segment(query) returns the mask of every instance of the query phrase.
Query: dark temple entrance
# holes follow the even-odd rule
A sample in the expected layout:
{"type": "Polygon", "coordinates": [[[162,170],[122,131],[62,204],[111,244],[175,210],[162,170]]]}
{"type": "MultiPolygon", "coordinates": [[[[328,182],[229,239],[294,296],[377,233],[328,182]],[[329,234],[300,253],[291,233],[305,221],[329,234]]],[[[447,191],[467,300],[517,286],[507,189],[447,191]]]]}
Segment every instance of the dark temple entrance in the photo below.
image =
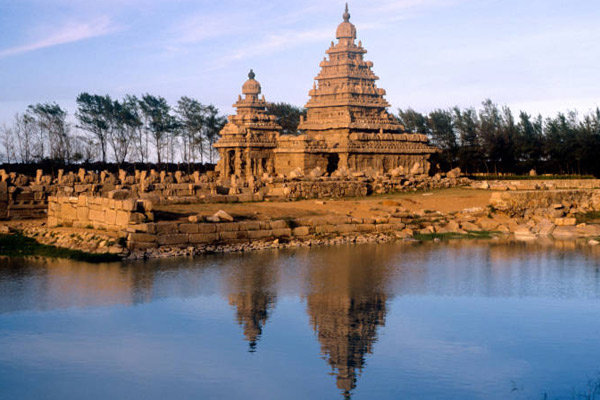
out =
{"type": "Polygon", "coordinates": [[[332,153],[328,155],[327,172],[328,173],[330,174],[334,172],[338,169],[339,159],[339,155],[336,153],[332,153]]]}

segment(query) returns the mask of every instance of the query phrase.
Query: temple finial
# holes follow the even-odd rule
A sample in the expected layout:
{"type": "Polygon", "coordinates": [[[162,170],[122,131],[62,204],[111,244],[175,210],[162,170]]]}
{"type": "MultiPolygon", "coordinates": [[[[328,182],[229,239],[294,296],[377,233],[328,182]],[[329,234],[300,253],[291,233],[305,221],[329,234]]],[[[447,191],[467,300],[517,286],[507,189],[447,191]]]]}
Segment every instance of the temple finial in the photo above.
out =
{"type": "Polygon", "coordinates": [[[343,18],[345,22],[349,22],[350,16],[348,8],[348,3],[346,3],[345,7],[345,11],[343,15],[343,18]]]}
{"type": "Polygon", "coordinates": [[[252,68],[248,74],[248,78],[250,79],[254,79],[255,77],[255,72],[254,74],[253,70],[252,68]]]}

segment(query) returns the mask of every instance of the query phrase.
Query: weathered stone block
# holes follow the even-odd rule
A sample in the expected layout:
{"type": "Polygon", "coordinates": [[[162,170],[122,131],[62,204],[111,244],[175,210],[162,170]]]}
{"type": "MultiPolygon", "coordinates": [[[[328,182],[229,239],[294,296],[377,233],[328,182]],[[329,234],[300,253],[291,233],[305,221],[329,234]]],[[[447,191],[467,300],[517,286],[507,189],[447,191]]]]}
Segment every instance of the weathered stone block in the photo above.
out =
{"type": "Polygon", "coordinates": [[[88,218],[92,221],[100,222],[104,222],[105,220],[105,211],[97,210],[90,209],[89,211],[88,218]]]}
{"type": "Polygon", "coordinates": [[[272,230],[268,229],[270,230],[264,230],[248,231],[248,237],[251,239],[259,239],[272,237],[273,233],[272,230]]]}
{"type": "Polygon", "coordinates": [[[135,250],[144,250],[156,247],[156,243],[144,242],[132,242],[128,241],[126,246],[130,249],[135,250]]]}
{"type": "Polygon", "coordinates": [[[167,234],[165,235],[159,235],[157,236],[157,240],[159,245],[180,245],[189,243],[188,239],[188,235],[186,234],[167,234]]]}
{"type": "Polygon", "coordinates": [[[333,231],[341,233],[346,233],[355,232],[358,230],[357,229],[356,225],[350,224],[337,224],[339,225],[335,225],[333,231]]]}
{"type": "Polygon", "coordinates": [[[308,226],[300,226],[298,227],[297,227],[292,230],[293,236],[295,236],[300,237],[309,235],[310,231],[308,226]]]}
{"type": "Polygon", "coordinates": [[[273,229],[272,232],[272,236],[277,237],[287,237],[292,236],[292,230],[289,228],[280,228],[278,229],[273,229]]]}
{"type": "Polygon", "coordinates": [[[217,231],[220,232],[226,232],[235,231],[239,230],[239,224],[234,222],[229,222],[231,223],[220,223],[216,225],[217,231]]]}
{"type": "Polygon", "coordinates": [[[239,222],[239,230],[243,230],[247,231],[254,230],[258,230],[262,227],[261,226],[260,222],[256,221],[246,221],[242,222],[239,222]]]}
{"type": "Polygon", "coordinates": [[[218,235],[215,233],[199,233],[197,234],[189,234],[189,242],[193,244],[211,243],[217,240],[218,240],[218,235]]]}
{"type": "Polygon", "coordinates": [[[220,232],[219,235],[220,240],[234,240],[238,239],[237,234],[239,232],[235,231],[227,231],[225,232],[220,232]]]}
{"type": "Polygon", "coordinates": [[[315,229],[315,233],[320,234],[324,233],[328,233],[335,232],[335,226],[333,225],[318,225],[313,229],[315,229]]]}
{"type": "Polygon", "coordinates": [[[270,224],[270,228],[273,229],[281,229],[288,228],[288,223],[284,220],[277,220],[275,221],[271,221],[270,224]]]}
{"type": "Polygon", "coordinates": [[[325,219],[326,223],[332,225],[340,225],[345,224],[349,222],[349,218],[346,216],[329,216],[325,217],[325,219]]]}
{"type": "Polygon", "coordinates": [[[105,212],[105,223],[109,225],[115,225],[116,217],[117,212],[113,209],[107,209],[105,212]]]}
{"type": "Polygon", "coordinates": [[[247,239],[249,238],[248,231],[237,231],[235,232],[236,236],[236,239],[240,240],[247,239]]]}
{"type": "Polygon", "coordinates": [[[376,225],[376,230],[379,232],[384,232],[393,230],[393,226],[390,224],[385,223],[381,223],[376,225]]]}
{"type": "Polygon", "coordinates": [[[137,224],[130,227],[136,232],[140,232],[144,233],[155,234],[156,232],[156,224],[154,223],[144,223],[140,224],[137,224]]]}
{"type": "Polygon", "coordinates": [[[126,226],[129,224],[130,220],[130,212],[123,211],[117,210],[115,214],[115,224],[121,226],[126,226]]]}
{"type": "Polygon", "coordinates": [[[188,223],[183,223],[179,225],[179,232],[188,234],[192,233],[193,234],[198,233],[198,224],[188,223]]]}
{"type": "Polygon", "coordinates": [[[373,224],[359,224],[358,227],[360,232],[375,232],[376,230],[376,226],[373,224]]]}
{"type": "Polygon", "coordinates": [[[77,220],[81,221],[82,222],[86,222],[86,224],[89,220],[89,208],[85,206],[78,206],[77,209],[76,213],[77,215],[77,220]]]}
{"type": "Polygon", "coordinates": [[[217,231],[216,226],[215,224],[209,223],[206,223],[202,224],[198,224],[198,233],[203,234],[211,233],[215,233],[217,231]]]}
{"type": "Polygon", "coordinates": [[[576,224],[576,218],[570,217],[566,217],[564,218],[559,218],[555,219],[555,225],[560,226],[575,226],[576,224]]]}
{"type": "Polygon", "coordinates": [[[77,209],[73,206],[70,204],[63,204],[61,208],[61,217],[65,219],[74,220],[78,219],[77,218],[77,209]]]}
{"type": "Polygon", "coordinates": [[[157,230],[158,235],[176,234],[179,232],[178,223],[176,222],[158,222],[156,226],[157,230]]]}

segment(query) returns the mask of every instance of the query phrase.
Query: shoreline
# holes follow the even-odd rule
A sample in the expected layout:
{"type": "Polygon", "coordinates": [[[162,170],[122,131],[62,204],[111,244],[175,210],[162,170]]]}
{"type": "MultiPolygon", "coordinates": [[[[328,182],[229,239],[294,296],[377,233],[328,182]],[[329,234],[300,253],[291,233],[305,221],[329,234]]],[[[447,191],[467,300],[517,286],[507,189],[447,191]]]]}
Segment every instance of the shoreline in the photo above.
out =
{"type": "Polygon", "coordinates": [[[186,204],[154,207],[146,201],[120,200],[113,198],[68,197],[53,199],[50,205],[51,214],[47,220],[10,221],[0,224],[0,233],[18,232],[42,244],[93,254],[102,254],[125,260],[191,256],[212,253],[238,253],[275,248],[280,249],[354,243],[380,243],[396,241],[408,242],[470,240],[476,239],[510,241],[559,240],[584,241],[591,246],[600,244],[600,190],[582,189],[494,191],[469,188],[452,188],[425,192],[388,194],[359,198],[218,204],[186,204]],[[110,215],[118,221],[121,214],[125,217],[120,226],[104,225],[94,219],[99,215],[106,222],[110,215]],[[143,215],[140,211],[141,206],[148,206],[143,215]],[[81,214],[89,220],[77,220],[81,214]]]}
{"type": "Polygon", "coordinates": [[[406,245],[416,245],[432,243],[446,244],[451,243],[459,243],[465,245],[472,243],[496,245],[498,244],[509,245],[518,243],[525,244],[552,245],[557,248],[585,246],[591,248],[597,246],[600,242],[591,237],[580,237],[565,239],[555,238],[551,236],[525,237],[509,233],[482,231],[475,231],[464,233],[438,234],[415,234],[416,237],[404,235],[400,232],[370,233],[362,234],[342,235],[296,240],[257,240],[248,242],[232,243],[216,243],[184,248],[178,247],[159,247],[142,251],[131,251],[127,254],[101,253],[93,253],[75,249],[50,245],[36,241],[38,247],[43,249],[48,248],[50,252],[44,251],[36,253],[23,252],[19,253],[11,252],[7,253],[1,244],[6,237],[35,240],[30,237],[24,236],[22,232],[17,231],[9,233],[0,234],[0,258],[44,258],[67,259],[86,262],[92,264],[111,262],[121,262],[170,258],[189,257],[195,257],[213,254],[237,254],[252,253],[264,250],[283,250],[344,245],[351,245],[395,243],[406,245]]]}

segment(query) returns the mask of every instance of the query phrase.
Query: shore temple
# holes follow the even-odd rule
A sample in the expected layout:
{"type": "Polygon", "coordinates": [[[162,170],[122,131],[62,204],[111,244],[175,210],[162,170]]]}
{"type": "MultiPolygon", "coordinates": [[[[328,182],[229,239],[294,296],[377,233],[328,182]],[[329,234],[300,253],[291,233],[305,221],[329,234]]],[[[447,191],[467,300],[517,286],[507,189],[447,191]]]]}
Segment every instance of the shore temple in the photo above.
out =
{"type": "Polygon", "coordinates": [[[426,174],[429,170],[429,156],[438,150],[428,144],[428,138],[424,135],[407,133],[396,117],[387,112],[389,104],[384,98],[385,90],[377,87],[375,82],[378,78],[372,71],[373,62],[364,60],[365,50],[359,40],[356,44],[356,28],[350,21],[347,4],[343,19],[336,31],[337,43],[332,42],[320,64],[321,69],[309,94],[310,98],[306,105],[306,118],[301,117],[297,134],[280,135],[280,127],[275,116],[268,114],[264,96],[260,97],[261,87],[252,70],[242,88],[242,95],[234,105],[237,111],[230,119],[221,132],[221,138],[215,145],[221,155],[217,168],[221,179],[226,180],[234,176],[245,180],[268,175],[288,175],[294,171],[306,174],[317,168],[323,172],[345,174],[349,172],[371,170],[381,173],[397,170],[409,174],[426,174]]]}

